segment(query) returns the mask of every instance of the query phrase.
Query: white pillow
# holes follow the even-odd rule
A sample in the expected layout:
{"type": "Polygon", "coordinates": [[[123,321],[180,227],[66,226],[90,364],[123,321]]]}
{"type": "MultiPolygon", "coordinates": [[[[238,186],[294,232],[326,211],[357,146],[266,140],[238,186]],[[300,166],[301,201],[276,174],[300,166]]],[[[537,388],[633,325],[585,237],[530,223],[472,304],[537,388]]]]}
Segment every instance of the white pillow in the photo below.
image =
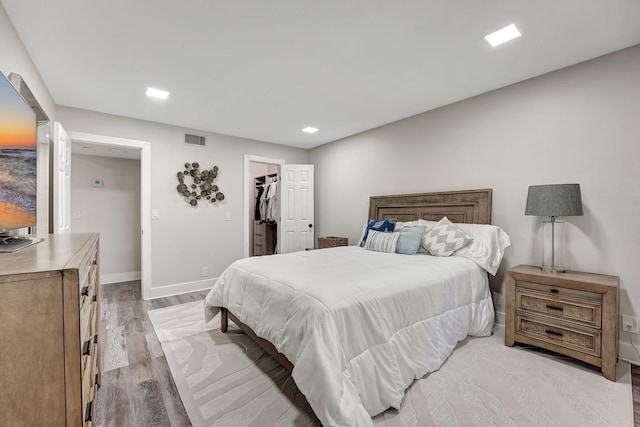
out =
{"type": "Polygon", "coordinates": [[[423,226],[425,226],[427,230],[431,228],[439,222],[435,221],[431,221],[422,219],[417,219],[419,220],[414,220],[405,222],[397,221],[396,223],[396,227],[393,231],[398,231],[404,227],[423,226]]]}
{"type": "Polygon", "coordinates": [[[473,242],[466,246],[454,252],[451,256],[458,256],[465,257],[471,260],[491,274],[495,276],[502,260],[505,249],[510,246],[510,238],[500,227],[486,224],[457,224],[455,225],[473,237],[473,242]]]}
{"type": "Polygon", "coordinates": [[[456,251],[472,242],[473,238],[465,233],[464,231],[450,222],[447,217],[444,217],[432,228],[424,234],[423,243],[426,249],[431,255],[438,256],[449,256],[456,251]]]}
{"type": "Polygon", "coordinates": [[[421,225],[419,222],[421,220],[411,220],[413,221],[401,222],[403,221],[398,221],[396,222],[396,226],[394,230],[394,232],[398,231],[405,227],[411,227],[421,225]]]}
{"type": "Polygon", "coordinates": [[[364,245],[364,249],[380,252],[395,253],[397,245],[398,239],[400,235],[399,233],[389,232],[383,232],[372,230],[370,230],[364,245]]]}

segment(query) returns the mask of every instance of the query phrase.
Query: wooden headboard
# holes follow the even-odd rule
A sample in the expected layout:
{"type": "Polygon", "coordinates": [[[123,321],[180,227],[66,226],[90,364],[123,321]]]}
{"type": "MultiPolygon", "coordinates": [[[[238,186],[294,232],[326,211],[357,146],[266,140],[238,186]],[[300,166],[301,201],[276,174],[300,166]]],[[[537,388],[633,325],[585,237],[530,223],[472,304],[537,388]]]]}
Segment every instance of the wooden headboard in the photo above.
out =
{"type": "Polygon", "coordinates": [[[400,221],[410,221],[420,219],[437,221],[446,215],[453,223],[464,223],[491,224],[492,200],[492,189],[473,190],[427,193],[384,196],[370,196],[369,219],[389,219],[394,218],[400,221]]]}

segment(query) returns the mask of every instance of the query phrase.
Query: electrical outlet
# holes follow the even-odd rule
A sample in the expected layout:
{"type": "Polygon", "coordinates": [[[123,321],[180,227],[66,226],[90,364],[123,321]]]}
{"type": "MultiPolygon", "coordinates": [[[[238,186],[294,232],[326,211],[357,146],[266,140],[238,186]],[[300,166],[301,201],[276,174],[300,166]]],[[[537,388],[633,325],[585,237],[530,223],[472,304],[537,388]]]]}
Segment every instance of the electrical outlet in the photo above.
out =
{"type": "Polygon", "coordinates": [[[201,277],[207,277],[208,275],[208,267],[202,267],[201,273],[201,277]]]}
{"type": "Polygon", "coordinates": [[[636,317],[626,315],[622,315],[622,330],[628,332],[635,334],[638,334],[638,322],[636,317]]]}

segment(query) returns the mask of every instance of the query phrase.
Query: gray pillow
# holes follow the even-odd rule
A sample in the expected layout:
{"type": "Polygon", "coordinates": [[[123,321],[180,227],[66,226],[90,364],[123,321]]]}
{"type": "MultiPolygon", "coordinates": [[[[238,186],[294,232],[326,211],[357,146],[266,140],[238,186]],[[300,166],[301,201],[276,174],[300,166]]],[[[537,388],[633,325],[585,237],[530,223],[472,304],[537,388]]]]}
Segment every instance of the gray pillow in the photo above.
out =
{"type": "Polygon", "coordinates": [[[461,228],[457,227],[450,222],[447,217],[444,217],[431,229],[424,235],[423,244],[430,254],[436,256],[449,256],[457,250],[471,243],[474,239],[465,233],[461,228]]]}

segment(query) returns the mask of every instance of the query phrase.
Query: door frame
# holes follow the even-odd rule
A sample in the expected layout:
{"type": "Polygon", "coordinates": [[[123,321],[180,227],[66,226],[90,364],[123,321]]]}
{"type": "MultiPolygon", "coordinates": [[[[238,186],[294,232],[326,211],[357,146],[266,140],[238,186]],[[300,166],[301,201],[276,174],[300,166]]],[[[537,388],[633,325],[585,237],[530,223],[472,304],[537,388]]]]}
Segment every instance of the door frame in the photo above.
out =
{"type": "Polygon", "coordinates": [[[152,229],[151,224],[151,174],[150,141],[145,141],[72,131],[66,131],[73,142],[86,142],[99,145],[120,146],[124,148],[135,149],[141,149],[141,155],[140,163],[141,173],[141,283],[141,297],[145,300],[150,298],[151,292],[151,233],[152,229]]]}
{"type": "Polygon", "coordinates": [[[56,121],[53,124],[52,182],[52,233],[70,233],[71,215],[70,211],[71,199],[70,191],[71,169],[71,147],[72,141],[68,133],[63,127],[60,122],[56,121]],[[60,176],[61,168],[64,173],[62,177],[60,176]]]}
{"type": "MultiPolygon", "coordinates": [[[[251,162],[259,163],[274,164],[278,165],[278,170],[280,170],[280,166],[286,163],[285,160],[281,159],[271,158],[246,154],[244,156],[244,166],[243,173],[244,177],[243,182],[244,193],[243,212],[244,219],[243,224],[243,233],[244,237],[243,246],[243,257],[245,258],[249,257],[250,230],[251,221],[250,212],[250,199],[255,196],[252,191],[251,173],[250,166],[251,162]]],[[[278,227],[278,239],[280,239],[280,227],[278,227]]]]}

